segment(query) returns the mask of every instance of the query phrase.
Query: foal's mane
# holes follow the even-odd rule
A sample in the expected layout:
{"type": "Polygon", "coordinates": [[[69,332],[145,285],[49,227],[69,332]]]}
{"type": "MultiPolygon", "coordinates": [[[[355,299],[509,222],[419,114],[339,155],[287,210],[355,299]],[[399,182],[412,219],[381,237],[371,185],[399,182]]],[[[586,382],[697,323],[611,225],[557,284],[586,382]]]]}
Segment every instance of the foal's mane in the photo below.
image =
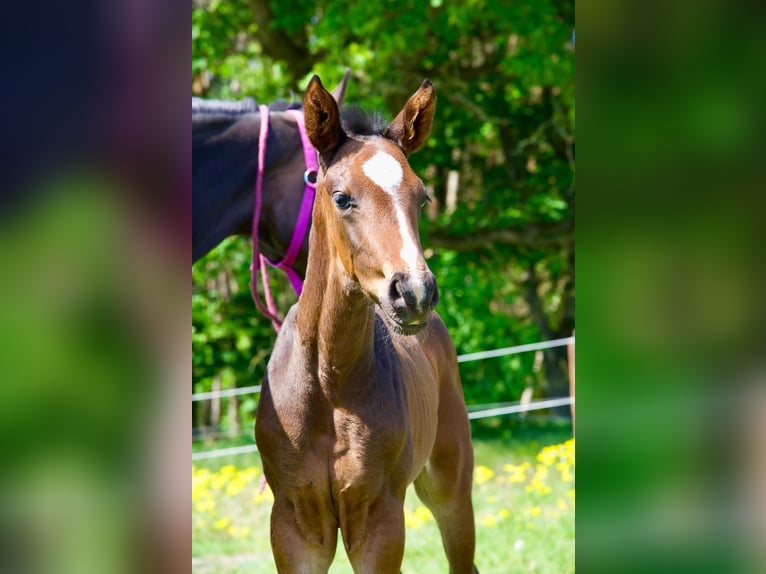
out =
{"type": "Polygon", "coordinates": [[[349,105],[341,107],[341,122],[343,130],[349,135],[354,136],[374,136],[383,135],[389,124],[380,113],[367,111],[356,105],[349,105]]]}

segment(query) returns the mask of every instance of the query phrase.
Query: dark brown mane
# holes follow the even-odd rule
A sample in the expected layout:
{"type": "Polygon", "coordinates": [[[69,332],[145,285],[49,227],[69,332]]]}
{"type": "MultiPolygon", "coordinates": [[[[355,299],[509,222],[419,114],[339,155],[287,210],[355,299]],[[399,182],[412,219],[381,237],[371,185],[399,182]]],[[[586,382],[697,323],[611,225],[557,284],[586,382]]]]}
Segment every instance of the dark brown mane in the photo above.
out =
{"type": "Polygon", "coordinates": [[[341,107],[341,124],[343,129],[348,135],[357,136],[368,136],[383,135],[388,125],[388,123],[380,113],[367,111],[358,106],[352,105],[341,107]]]}

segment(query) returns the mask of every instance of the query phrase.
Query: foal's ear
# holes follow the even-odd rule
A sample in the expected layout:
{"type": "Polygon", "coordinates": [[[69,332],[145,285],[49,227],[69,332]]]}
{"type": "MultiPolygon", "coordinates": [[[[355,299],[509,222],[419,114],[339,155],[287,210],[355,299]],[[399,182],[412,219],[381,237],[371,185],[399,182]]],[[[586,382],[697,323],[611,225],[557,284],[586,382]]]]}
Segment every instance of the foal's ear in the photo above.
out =
{"type": "Polygon", "coordinates": [[[304,116],[306,131],[311,142],[322,158],[326,160],[337,149],[345,135],[341,128],[339,108],[334,98],[323,86],[318,76],[314,75],[310,81],[304,96],[304,116]]]}
{"type": "Polygon", "coordinates": [[[425,79],[417,91],[413,94],[385,132],[385,136],[397,142],[404,151],[408,154],[417,150],[425,143],[430,131],[436,103],[436,98],[433,86],[430,80],[425,79]]]}

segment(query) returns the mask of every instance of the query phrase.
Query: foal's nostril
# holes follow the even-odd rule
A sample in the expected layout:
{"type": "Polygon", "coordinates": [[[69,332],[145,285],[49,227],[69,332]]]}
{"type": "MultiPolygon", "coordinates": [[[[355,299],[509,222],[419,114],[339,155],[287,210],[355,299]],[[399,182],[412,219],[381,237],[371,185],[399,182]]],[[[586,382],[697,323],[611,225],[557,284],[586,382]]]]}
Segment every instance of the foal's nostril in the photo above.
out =
{"type": "Polygon", "coordinates": [[[398,272],[394,274],[389,286],[389,297],[394,306],[399,307],[404,307],[410,304],[410,300],[412,296],[407,286],[407,276],[402,273],[398,272]]]}
{"type": "Polygon", "coordinates": [[[434,276],[430,273],[421,279],[415,279],[416,283],[413,286],[413,278],[407,274],[398,272],[393,276],[389,285],[389,289],[388,296],[391,304],[398,309],[408,309],[421,312],[431,309],[437,304],[439,297],[438,288],[434,276]]]}
{"type": "Polygon", "coordinates": [[[436,306],[439,300],[439,293],[437,284],[434,276],[429,272],[425,281],[425,294],[423,306],[432,308],[436,306]]]}
{"type": "Polygon", "coordinates": [[[439,293],[438,286],[435,280],[433,282],[433,288],[431,293],[431,297],[430,306],[434,308],[437,304],[439,300],[439,293]]]}

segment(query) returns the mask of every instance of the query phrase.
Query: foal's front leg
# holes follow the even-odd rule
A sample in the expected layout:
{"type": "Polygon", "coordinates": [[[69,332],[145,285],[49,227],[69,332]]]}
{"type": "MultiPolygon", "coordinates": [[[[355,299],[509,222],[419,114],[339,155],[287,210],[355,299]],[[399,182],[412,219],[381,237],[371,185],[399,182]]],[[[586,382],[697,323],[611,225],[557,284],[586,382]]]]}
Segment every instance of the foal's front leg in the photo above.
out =
{"type": "Polygon", "coordinates": [[[360,504],[342,504],[340,525],[347,554],[354,570],[355,574],[399,574],[404,552],[405,534],[403,500],[393,495],[382,495],[373,501],[360,504]]]}
{"type": "Polygon", "coordinates": [[[271,515],[271,545],[278,572],[282,574],[326,574],[333,560],[337,544],[337,525],[327,511],[319,498],[301,497],[293,502],[279,492],[275,492],[275,498],[271,515]]]}

